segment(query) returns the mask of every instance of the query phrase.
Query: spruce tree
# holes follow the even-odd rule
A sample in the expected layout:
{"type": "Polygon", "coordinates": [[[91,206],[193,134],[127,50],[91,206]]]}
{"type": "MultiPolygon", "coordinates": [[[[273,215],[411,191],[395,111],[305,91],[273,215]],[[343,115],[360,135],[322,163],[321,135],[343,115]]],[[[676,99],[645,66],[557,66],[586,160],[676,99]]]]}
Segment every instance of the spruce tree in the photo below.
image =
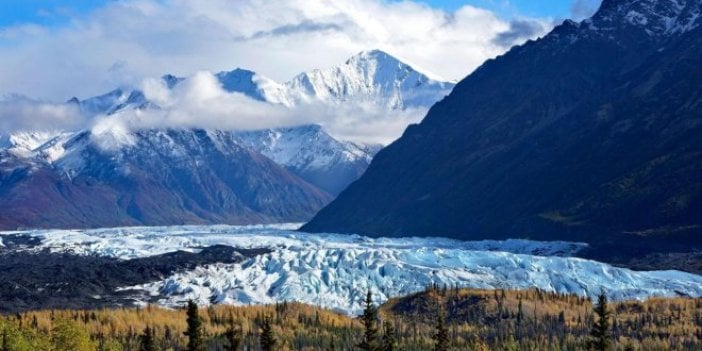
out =
{"type": "Polygon", "coordinates": [[[518,301],[518,313],[517,311],[516,321],[519,326],[523,320],[524,318],[523,305],[521,297],[518,301]]]}
{"type": "Polygon", "coordinates": [[[147,326],[144,330],[143,334],[140,337],[140,351],[157,351],[153,333],[153,329],[147,326]]]}
{"type": "Polygon", "coordinates": [[[378,313],[377,309],[374,305],[372,299],[372,294],[370,290],[368,290],[365,302],[365,306],[363,314],[361,317],[362,323],[364,327],[364,334],[363,341],[358,346],[359,349],[365,351],[373,351],[377,350],[378,338],[378,328],[377,330],[378,313]]]}
{"type": "Polygon", "coordinates": [[[393,324],[390,322],[385,322],[384,325],[384,331],[382,340],[382,344],[381,351],[395,351],[397,342],[396,337],[396,333],[393,324]]]}
{"type": "Polygon", "coordinates": [[[598,297],[598,302],[594,308],[595,320],[592,329],[590,333],[591,339],[589,343],[591,349],[598,351],[610,351],[612,348],[611,342],[610,317],[611,313],[608,309],[608,301],[605,293],[603,291],[598,297]]]}
{"type": "Polygon", "coordinates": [[[187,331],[183,333],[188,337],[187,351],[206,351],[205,347],[202,326],[202,321],[199,315],[197,304],[190,299],[187,304],[187,331]]]}
{"type": "Polygon", "coordinates": [[[434,351],[447,351],[449,347],[449,335],[448,330],[445,326],[444,321],[444,316],[443,312],[440,308],[437,314],[436,331],[433,337],[435,343],[434,347],[434,351]]]}
{"type": "Polygon", "coordinates": [[[79,325],[71,319],[59,319],[54,324],[51,334],[51,340],[55,350],[86,351],[93,351],[97,348],[97,344],[92,341],[89,332],[81,325],[79,325]]]}
{"type": "Polygon", "coordinates": [[[275,338],[272,330],[271,321],[270,317],[266,316],[263,320],[261,327],[261,333],[259,338],[260,346],[262,351],[270,351],[274,350],[277,342],[275,338]]]}
{"type": "Polygon", "coordinates": [[[242,339],[241,330],[236,327],[234,318],[230,315],[229,321],[229,325],[225,335],[227,341],[227,345],[225,347],[225,351],[237,351],[241,343],[242,339]]]}

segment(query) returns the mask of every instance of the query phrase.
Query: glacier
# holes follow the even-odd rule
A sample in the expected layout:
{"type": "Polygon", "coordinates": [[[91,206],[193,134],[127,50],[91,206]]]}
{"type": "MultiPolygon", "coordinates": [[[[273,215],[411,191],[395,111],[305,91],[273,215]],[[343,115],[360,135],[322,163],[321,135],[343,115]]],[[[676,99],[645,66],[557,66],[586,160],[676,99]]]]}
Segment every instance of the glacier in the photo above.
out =
{"type": "Polygon", "coordinates": [[[20,234],[40,238],[40,244],[26,250],[62,252],[84,255],[98,255],[126,259],[151,256],[181,250],[195,252],[206,246],[224,245],[240,248],[270,248],[272,252],[249,259],[239,264],[212,264],[177,273],[160,281],[121,289],[138,292],[141,301],[171,307],[179,306],[191,299],[203,305],[218,303],[238,305],[263,304],[287,301],[298,301],[321,306],[350,314],[360,313],[365,293],[371,289],[378,304],[392,297],[420,291],[433,284],[488,289],[514,289],[537,288],[544,290],[592,297],[604,290],[614,300],[641,299],[657,296],[702,296],[702,276],[676,271],[634,271],[572,256],[588,246],[582,243],[517,240],[468,242],[432,237],[390,238],[370,238],[358,235],[326,234],[309,234],[296,231],[300,224],[291,224],[236,226],[221,225],[205,226],[136,227],[76,230],[39,230],[2,232],[0,236],[20,234]]]}

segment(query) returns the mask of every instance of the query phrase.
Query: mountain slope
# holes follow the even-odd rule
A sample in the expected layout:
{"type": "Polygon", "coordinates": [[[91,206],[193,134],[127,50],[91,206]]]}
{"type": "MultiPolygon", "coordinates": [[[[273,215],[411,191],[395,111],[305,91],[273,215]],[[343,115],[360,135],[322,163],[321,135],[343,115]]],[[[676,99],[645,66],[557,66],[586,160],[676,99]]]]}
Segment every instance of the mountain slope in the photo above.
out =
{"type": "MultiPolygon", "coordinates": [[[[390,111],[411,108],[427,108],[450,92],[455,84],[436,80],[380,50],[373,50],[359,53],[340,65],[323,70],[318,70],[302,73],[287,83],[278,83],[255,72],[239,68],[229,71],[219,72],[214,75],[225,91],[240,93],[257,100],[292,107],[307,104],[325,104],[351,106],[362,105],[390,111]]],[[[299,127],[277,128],[239,133],[242,143],[255,151],[260,152],[307,181],[325,191],[336,195],[363,174],[376,152],[381,148],[377,145],[363,145],[335,139],[319,126],[304,125],[299,127]]],[[[158,106],[147,100],[140,90],[123,88],[85,100],[71,99],[88,115],[113,114],[125,109],[144,109],[158,106]]],[[[172,89],[187,79],[165,74],[162,79],[168,89],[172,89]]]]}
{"type": "Polygon", "coordinates": [[[281,128],[237,133],[237,137],[241,140],[242,144],[259,152],[309,182],[336,196],[351,183],[359,178],[367,168],[380,146],[362,146],[349,142],[342,142],[335,139],[323,131],[321,127],[316,125],[288,128],[281,128]]]}
{"type": "Polygon", "coordinates": [[[315,101],[321,101],[335,103],[369,103],[393,109],[402,109],[416,107],[428,107],[448,94],[455,84],[436,80],[418,71],[394,57],[380,50],[362,52],[350,58],[344,64],[323,70],[315,70],[298,75],[289,82],[285,84],[289,91],[290,100],[299,103],[315,101]]]}
{"type": "MultiPolygon", "coordinates": [[[[313,103],[334,104],[361,104],[396,110],[411,108],[427,108],[448,94],[455,85],[453,82],[441,81],[417,70],[389,54],[380,50],[372,50],[358,53],[350,58],[343,64],[324,69],[317,69],[299,74],[286,83],[279,83],[255,72],[239,68],[214,74],[224,89],[229,92],[238,92],[260,101],[265,101],[290,107],[313,103]]],[[[123,90],[119,89],[93,100],[90,105],[100,104],[106,101],[125,101],[128,97],[123,90]]],[[[162,78],[171,89],[184,80],[167,74],[162,78]]]]}
{"type": "Polygon", "coordinates": [[[395,235],[404,234],[433,234],[467,239],[521,237],[639,245],[644,248],[679,249],[702,246],[702,137],[702,69],[702,30],[699,25],[701,1],[606,0],[594,18],[578,23],[567,21],[544,38],[518,47],[501,57],[487,62],[455,87],[450,96],[435,105],[421,124],[409,127],[401,138],[378,154],[364,176],[318,214],[303,230],[395,235]]]}
{"type": "Polygon", "coordinates": [[[99,226],[194,223],[265,223],[287,221],[302,221],[311,217],[317,210],[331,199],[329,195],[297,177],[265,157],[239,145],[231,133],[196,130],[138,131],[125,136],[119,147],[106,149],[100,144],[107,136],[83,132],[72,134],[69,138],[54,142],[50,141],[34,150],[32,156],[18,154],[16,149],[0,150],[0,196],[3,200],[0,206],[0,228],[9,229],[20,227],[95,227],[99,226]]]}
{"type": "MultiPolygon", "coordinates": [[[[364,172],[379,147],[337,140],[316,125],[243,132],[193,129],[131,130],[106,123],[81,132],[18,132],[0,138],[0,227],[11,229],[18,227],[79,227],[197,223],[257,223],[305,221],[364,172]]],[[[387,54],[376,51],[359,54],[340,67],[318,72],[324,80],[312,80],[321,91],[301,91],[292,83],[281,84],[248,70],[240,69],[214,74],[224,91],[244,94],[254,99],[291,108],[301,104],[348,106],[366,104],[390,111],[422,103],[425,108],[444,95],[454,85],[433,80],[387,54]],[[412,100],[413,95],[425,100],[412,100]]],[[[140,112],[165,108],[152,101],[139,89],[125,87],[85,100],[74,98],[65,103],[77,106],[87,119],[105,115],[117,120],[130,111],[140,112]]],[[[164,87],[172,91],[189,78],[166,75],[161,78],[164,87]]]]}

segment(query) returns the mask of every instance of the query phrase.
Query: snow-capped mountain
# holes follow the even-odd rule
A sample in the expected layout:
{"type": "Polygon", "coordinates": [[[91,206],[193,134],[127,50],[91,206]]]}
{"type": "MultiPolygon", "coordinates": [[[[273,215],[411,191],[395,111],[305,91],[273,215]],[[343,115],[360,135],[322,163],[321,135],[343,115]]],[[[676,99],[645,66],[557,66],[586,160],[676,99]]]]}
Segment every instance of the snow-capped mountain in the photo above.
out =
{"type": "Polygon", "coordinates": [[[105,94],[89,98],[82,101],[74,97],[67,102],[78,105],[82,112],[87,116],[108,115],[115,113],[126,108],[145,108],[150,106],[149,102],[140,90],[127,88],[117,88],[105,94]]]}
{"type": "Polygon", "coordinates": [[[223,245],[240,249],[265,248],[271,250],[236,264],[210,264],[177,273],[155,282],[123,289],[130,291],[145,291],[147,300],[151,298],[166,306],[182,306],[184,301],[191,299],[201,304],[221,303],[243,305],[295,301],[318,305],[352,314],[361,312],[364,295],[370,288],[379,304],[389,298],[421,291],[432,284],[490,289],[515,289],[538,288],[548,291],[594,297],[604,289],[612,299],[643,299],[655,296],[702,296],[702,276],[676,271],[633,271],[571,256],[585,248],[586,244],[521,240],[467,242],[440,238],[370,238],[356,235],[312,234],[294,231],[296,225],[256,226],[219,226],[116,228],[85,230],[56,230],[0,233],[0,241],[7,234],[29,235],[41,241],[32,250],[115,257],[124,260],[162,254],[179,250],[198,251],[204,247],[223,245]]]}
{"type": "Polygon", "coordinates": [[[264,156],[241,145],[232,132],[191,129],[148,130],[122,133],[118,131],[62,133],[34,148],[38,135],[30,135],[18,140],[16,146],[0,151],[0,228],[31,227],[93,227],[109,225],[175,224],[180,223],[263,223],[306,220],[331,199],[330,195],[298,177],[264,156]]]}
{"type": "Polygon", "coordinates": [[[4,148],[15,156],[34,162],[40,162],[53,163],[62,157],[65,151],[65,143],[70,140],[74,133],[58,131],[36,131],[34,132],[19,132],[9,135],[7,142],[4,148]]]}
{"type": "Polygon", "coordinates": [[[360,177],[365,170],[375,154],[382,147],[378,145],[361,145],[346,141],[339,141],[323,131],[319,125],[310,125],[293,128],[283,128],[237,133],[237,137],[246,145],[285,167],[309,182],[334,195],[342,191],[346,186],[360,177]]]}
{"type": "MultiPolygon", "coordinates": [[[[311,125],[244,132],[194,129],[132,130],[124,124],[98,123],[85,131],[31,131],[14,133],[0,138],[0,188],[7,211],[0,217],[0,225],[10,229],[19,226],[110,226],[115,225],[218,222],[241,223],[306,220],[317,210],[362,174],[380,147],[375,145],[363,145],[335,139],[319,126],[311,125]],[[45,201],[32,202],[40,195],[45,201]],[[111,213],[96,213],[107,208],[111,213]]],[[[385,53],[373,51],[359,54],[341,66],[326,70],[303,73],[290,82],[281,84],[251,71],[240,69],[214,74],[224,91],[244,94],[256,100],[289,108],[306,104],[340,105],[369,104],[390,110],[422,105],[426,108],[446,94],[453,85],[431,79],[385,53]]],[[[108,116],[116,121],[132,112],[162,111],[162,106],[148,98],[139,88],[121,87],[105,94],[82,100],[73,97],[66,104],[76,105],[88,120],[108,116]]],[[[188,79],[165,74],[161,79],[164,86],[172,92],[188,79]]]]}
{"type": "Polygon", "coordinates": [[[640,29],[652,36],[665,36],[673,34],[682,34],[690,31],[702,24],[702,2],[698,0],[676,0],[672,1],[648,0],[631,1],[611,0],[604,0],[598,13],[591,19],[583,22],[598,31],[612,31],[622,27],[622,15],[626,25],[640,29]]]}
{"type": "Polygon", "coordinates": [[[217,73],[217,77],[225,90],[242,93],[254,99],[291,106],[313,103],[340,104],[367,104],[392,109],[402,109],[414,107],[429,107],[449,93],[455,84],[434,79],[392,56],[380,50],[362,52],[350,58],[343,64],[325,69],[318,69],[302,73],[285,83],[278,83],[257,73],[242,69],[217,73]]]}
{"type": "Polygon", "coordinates": [[[311,232],[343,232],[377,235],[433,234],[470,240],[523,237],[532,239],[585,241],[597,246],[598,258],[626,265],[642,261],[666,265],[660,254],[682,255],[702,248],[702,150],[702,24],[701,0],[606,0],[592,18],[579,23],[567,21],[542,38],[515,47],[502,56],[489,60],[458,84],[451,94],[433,107],[422,122],[407,129],[401,138],[382,151],[364,174],[302,229],[311,232]]]}
{"type": "Polygon", "coordinates": [[[335,103],[369,103],[394,109],[431,106],[449,93],[453,87],[453,83],[435,80],[388,54],[379,50],[361,52],[354,56],[341,65],[323,70],[318,69],[298,75],[285,85],[289,92],[290,100],[299,103],[315,101],[321,101],[335,103]]]}

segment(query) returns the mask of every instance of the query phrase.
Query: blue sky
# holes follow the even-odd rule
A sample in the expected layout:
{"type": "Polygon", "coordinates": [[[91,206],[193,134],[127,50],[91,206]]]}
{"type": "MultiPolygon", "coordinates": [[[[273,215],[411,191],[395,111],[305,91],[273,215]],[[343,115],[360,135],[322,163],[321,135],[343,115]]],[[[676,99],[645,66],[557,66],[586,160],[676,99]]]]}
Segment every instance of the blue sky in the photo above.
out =
{"type": "Polygon", "coordinates": [[[0,3],[0,26],[4,27],[26,23],[34,23],[46,25],[50,25],[65,22],[73,16],[85,13],[102,5],[111,0],[73,0],[69,1],[63,0],[2,0],[0,3]]]}
{"type": "MultiPolygon", "coordinates": [[[[0,27],[3,27],[26,23],[34,23],[46,25],[52,25],[61,24],[69,21],[71,17],[86,13],[112,0],[1,0],[0,5],[0,27]]],[[[572,5],[576,0],[445,0],[421,0],[431,6],[451,11],[467,4],[488,9],[507,19],[520,16],[533,17],[567,18],[571,16],[572,5]]]]}
{"type": "Polygon", "coordinates": [[[431,6],[443,8],[449,10],[454,10],[466,4],[488,9],[506,18],[510,18],[516,16],[541,17],[566,18],[570,16],[573,0],[424,0],[431,6]]]}

